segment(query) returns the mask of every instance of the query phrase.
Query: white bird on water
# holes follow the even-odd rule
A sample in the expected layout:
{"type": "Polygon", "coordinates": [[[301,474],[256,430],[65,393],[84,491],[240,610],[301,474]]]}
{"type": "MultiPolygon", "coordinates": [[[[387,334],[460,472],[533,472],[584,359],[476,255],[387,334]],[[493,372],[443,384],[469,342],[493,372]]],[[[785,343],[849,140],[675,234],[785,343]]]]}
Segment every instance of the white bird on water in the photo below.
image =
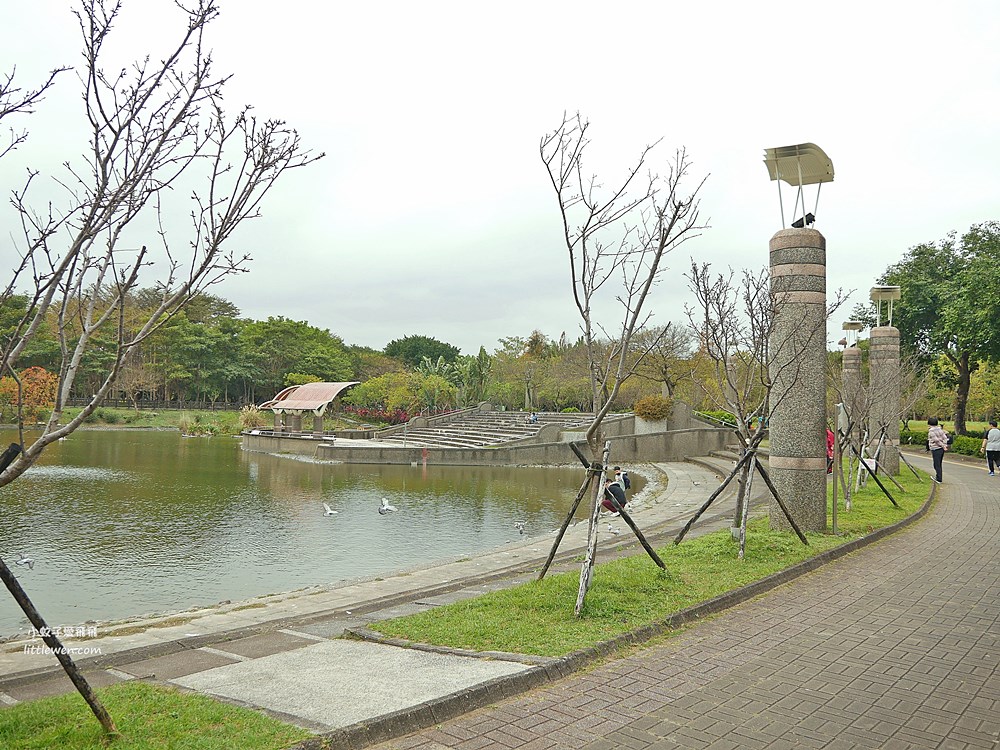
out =
{"type": "Polygon", "coordinates": [[[33,570],[34,561],[30,558],[23,555],[23,553],[19,553],[19,558],[16,562],[16,564],[21,565],[28,565],[29,570],[33,570]]]}
{"type": "Polygon", "coordinates": [[[519,534],[523,535],[526,521],[515,521],[513,525],[519,532],[519,534]]]}
{"type": "Polygon", "coordinates": [[[379,514],[384,515],[389,513],[396,512],[398,509],[394,506],[390,504],[387,498],[383,497],[381,500],[381,504],[378,509],[379,514]]]}
{"type": "Polygon", "coordinates": [[[338,511],[333,509],[325,502],[323,502],[323,506],[325,510],[324,516],[332,516],[338,514],[338,511]]]}
{"type": "Polygon", "coordinates": [[[620,530],[614,527],[609,523],[608,526],[608,530],[612,535],[616,536],[620,534],[620,530]]]}

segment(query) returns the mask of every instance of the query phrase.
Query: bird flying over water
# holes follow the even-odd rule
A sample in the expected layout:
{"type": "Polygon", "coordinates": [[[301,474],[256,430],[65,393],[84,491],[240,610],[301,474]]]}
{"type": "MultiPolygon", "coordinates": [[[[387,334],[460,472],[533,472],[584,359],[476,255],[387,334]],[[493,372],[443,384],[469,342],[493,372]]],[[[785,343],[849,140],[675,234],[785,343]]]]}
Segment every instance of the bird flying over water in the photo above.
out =
{"type": "Polygon", "coordinates": [[[325,502],[323,502],[323,506],[325,510],[324,516],[330,516],[338,514],[338,511],[333,509],[325,502]]]}
{"type": "Polygon", "coordinates": [[[398,509],[394,506],[390,504],[387,498],[383,497],[381,500],[381,504],[378,509],[379,514],[384,515],[389,513],[396,512],[398,509]]]}
{"type": "Polygon", "coordinates": [[[17,565],[28,565],[29,570],[33,570],[34,561],[30,557],[26,557],[23,553],[19,553],[19,559],[15,561],[17,565]]]}

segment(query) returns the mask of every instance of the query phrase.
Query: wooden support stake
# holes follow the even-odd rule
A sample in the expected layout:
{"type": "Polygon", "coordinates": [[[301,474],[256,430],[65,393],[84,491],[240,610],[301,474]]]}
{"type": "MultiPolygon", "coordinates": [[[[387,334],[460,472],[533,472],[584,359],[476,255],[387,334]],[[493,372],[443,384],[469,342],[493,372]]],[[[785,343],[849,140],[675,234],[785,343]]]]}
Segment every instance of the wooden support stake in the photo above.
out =
{"type": "Polygon", "coordinates": [[[808,546],[808,540],[800,529],[789,511],[780,497],[770,478],[768,473],[760,461],[755,455],[755,465],[763,480],[791,526],[798,537],[803,544],[808,546]]]}
{"type": "Polygon", "coordinates": [[[675,545],[680,543],[685,535],[695,523],[725,489],[739,471],[754,455],[753,451],[747,451],[739,461],[729,475],[712,494],[708,499],[682,529],[674,540],[675,545]]]}
{"type": "Polygon", "coordinates": [[[858,458],[860,463],[874,480],[879,487],[896,508],[900,507],[892,496],[876,475],[873,469],[868,464],[852,444],[852,451],[854,451],[858,458]]]}
{"type": "Polygon", "coordinates": [[[899,451],[900,458],[904,463],[911,471],[917,479],[917,480],[921,482],[923,481],[920,475],[905,457],[904,453],[901,451],[899,451]]]}
{"type": "Polygon", "coordinates": [[[612,495],[611,502],[613,506],[633,532],[643,547],[657,566],[665,570],[665,565],[661,559],[646,539],[634,521],[626,511],[619,503],[617,499],[612,495]]]}
{"type": "Polygon", "coordinates": [[[35,629],[42,633],[42,639],[51,650],[78,691],[84,699],[108,735],[117,735],[118,731],[110,715],[97,697],[90,685],[78,668],[57,636],[53,635],[50,629],[4,561],[0,558],[0,576],[13,597],[35,629]]]}
{"type": "MultiPolygon", "coordinates": [[[[588,590],[592,579],[597,550],[598,534],[598,521],[601,505],[599,496],[603,489],[595,473],[591,472],[590,477],[592,504],[588,533],[588,549],[582,564],[576,605],[574,611],[576,617],[581,614],[586,594],[588,590]]],[[[607,466],[610,452],[610,441],[606,441],[602,457],[602,465],[607,466]]]]}
{"type": "Polygon", "coordinates": [[[553,561],[559,546],[577,510],[582,499],[590,485],[592,474],[592,470],[588,467],[588,472],[582,485],[578,493],[575,498],[571,508],[557,534],[547,559],[538,576],[537,580],[542,580],[546,574],[553,561]]]}

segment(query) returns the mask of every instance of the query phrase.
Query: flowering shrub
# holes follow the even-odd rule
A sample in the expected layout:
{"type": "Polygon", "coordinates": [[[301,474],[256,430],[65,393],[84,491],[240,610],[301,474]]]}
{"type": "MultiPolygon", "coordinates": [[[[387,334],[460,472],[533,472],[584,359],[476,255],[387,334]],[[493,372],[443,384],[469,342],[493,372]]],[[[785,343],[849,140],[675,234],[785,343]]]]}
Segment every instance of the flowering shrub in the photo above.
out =
{"type": "Polygon", "coordinates": [[[401,409],[389,410],[378,407],[369,407],[346,405],[342,406],[345,413],[353,415],[362,421],[371,422],[380,422],[394,425],[404,423],[409,421],[410,417],[406,411],[401,409]]]}

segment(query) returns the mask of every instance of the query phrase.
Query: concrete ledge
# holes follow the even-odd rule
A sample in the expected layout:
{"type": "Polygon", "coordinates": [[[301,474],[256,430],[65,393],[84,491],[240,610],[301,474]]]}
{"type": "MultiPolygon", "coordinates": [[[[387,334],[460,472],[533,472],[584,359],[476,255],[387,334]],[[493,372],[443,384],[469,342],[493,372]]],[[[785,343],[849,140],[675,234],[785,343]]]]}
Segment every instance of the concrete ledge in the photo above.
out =
{"type": "MultiPolygon", "coordinates": [[[[676,613],[662,621],[654,623],[507,677],[498,678],[474,687],[417,706],[368,721],[345,727],[293,746],[288,750],[356,750],[422,729],[565,677],[630,646],[645,643],[685,624],[699,620],[750,600],[905,528],[925,515],[936,496],[938,484],[932,482],[928,498],[918,511],[903,520],[825,552],[765,578],[676,613]]],[[[393,639],[394,644],[413,648],[430,648],[424,644],[393,639]]],[[[469,653],[461,650],[433,648],[445,653],[469,653]]]]}

